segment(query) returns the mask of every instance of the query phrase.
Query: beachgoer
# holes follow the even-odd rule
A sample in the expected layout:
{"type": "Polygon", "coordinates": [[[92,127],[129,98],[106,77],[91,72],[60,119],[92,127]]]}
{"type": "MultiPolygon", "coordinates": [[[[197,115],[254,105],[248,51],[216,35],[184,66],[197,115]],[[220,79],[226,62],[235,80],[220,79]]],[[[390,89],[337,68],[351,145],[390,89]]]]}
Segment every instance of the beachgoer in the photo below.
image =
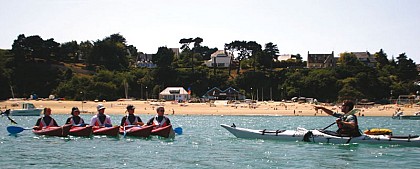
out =
{"type": "Polygon", "coordinates": [[[349,100],[344,100],[343,104],[341,107],[341,112],[343,113],[334,112],[331,110],[321,106],[314,106],[315,110],[321,109],[322,110],[328,114],[337,117],[336,121],[338,128],[337,133],[341,135],[348,135],[353,137],[362,135],[360,133],[356,115],[352,115],[342,116],[349,112],[354,108],[354,104],[353,102],[349,100]]]}
{"type": "Polygon", "coordinates": [[[140,126],[144,125],[144,124],[139,116],[134,115],[135,107],[132,105],[127,105],[126,110],[127,108],[126,112],[128,112],[128,115],[124,116],[121,121],[121,126],[134,125],[140,125],[140,126]]]}
{"type": "Polygon", "coordinates": [[[71,111],[71,116],[66,120],[66,124],[70,124],[74,126],[81,126],[85,124],[84,119],[79,116],[80,115],[80,111],[79,111],[78,107],[73,107],[71,111]]]}
{"type": "Polygon", "coordinates": [[[159,127],[163,127],[169,125],[170,125],[170,121],[168,117],[164,116],[164,111],[165,111],[164,107],[161,106],[156,109],[157,113],[157,115],[149,120],[147,123],[147,125],[153,125],[157,127],[157,128],[159,127]]]}
{"type": "Polygon", "coordinates": [[[35,129],[40,129],[48,127],[54,127],[58,126],[57,122],[50,116],[52,111],[51,108],[44,108],[44,116],[39,118],[36,123],[34,127],[32,128],[35,129]]]}
{"type": "Polygon", "coordinates": [[[98,104],[97,108],[98,114],[93,116],[91,119],[91,121],[90,125],[92,126],[107,127],[112,126],[112,123],[109,115],[105,115],[105,108],[102,104],[98,104]]]}

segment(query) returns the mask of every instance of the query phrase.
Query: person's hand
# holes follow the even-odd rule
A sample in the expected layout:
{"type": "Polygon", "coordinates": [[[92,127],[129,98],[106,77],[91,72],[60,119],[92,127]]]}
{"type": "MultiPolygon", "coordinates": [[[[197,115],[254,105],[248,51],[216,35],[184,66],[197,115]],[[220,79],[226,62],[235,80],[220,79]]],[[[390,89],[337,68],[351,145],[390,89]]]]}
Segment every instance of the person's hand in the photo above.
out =
{"type": "Polygon", "coordinates": [[[338,124],[342,122],[342,119],[341,118],[337,118],[336,121],[337,125],[338,124]]]}

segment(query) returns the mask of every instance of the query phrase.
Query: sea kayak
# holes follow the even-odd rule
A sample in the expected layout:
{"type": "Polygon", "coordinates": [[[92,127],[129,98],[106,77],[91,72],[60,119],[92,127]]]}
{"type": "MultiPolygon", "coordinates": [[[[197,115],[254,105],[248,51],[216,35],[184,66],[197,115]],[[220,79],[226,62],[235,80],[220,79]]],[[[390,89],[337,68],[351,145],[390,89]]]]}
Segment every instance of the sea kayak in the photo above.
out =
{"type": "Polygon", "coordinates": [[[126,126],[124,132],[124,127],[122,126],[121,125],[119,132],[119,133],[124,135],[125,132],[126,137],[127,136],[144,137],[149,137],[151,134],[153,127],[154,126],[126,126]]]}
{"type": "Polygon", "coordinates": [[[225,124],[220,125],[238,138],[257,139],[267,139],[289,141],[302,141],[320,143],[348,144],[353,143],[385,144],[399,145],[416,146],[420,146],[420,137],[417,135],[400,136],[386,135],[375,135],[363,134],[357,137],[349,137],[337,135],[337,133],[333,131],[323,130],[309,130],[302,128],[298,128],[295,130],[259,130],[243,128],[238,127],[234,126],[230,126],[225,124]]]}
{"type": "Polygon", "coordinates": [[[107,127],[102,127],[94,126],[93,129],[93,135],[99,135],[114,136],[118,136],[119,132],[119,128],[120,128],[119,126],[107,127]]]}
{"type": "Polygon", "coordinates": [[[92,126],[82,126],[84,127],[78,126],[72,126],[70,130],[70,131],[69,135],[76,136],[88,137],[92,134],[93,128],[92,126]]]}
{"type": "Polygon", "coordinates": [[[64,126],[54,127],[49,127],[37,130],[34,129],[33,132],[34,133],[38,135],[56,136],[65,137],[69,134],[69,131],[71,127],[71,125],[62,125],[64,126]]]}
{"type": "Polygon", "coordinates": [[[172,125],[168,125],[168,126],[156,128],[152,130],[151,135],[155,135],[167,138],[174,138],[175,135],[173,129],[172,130],[172,125]]]}

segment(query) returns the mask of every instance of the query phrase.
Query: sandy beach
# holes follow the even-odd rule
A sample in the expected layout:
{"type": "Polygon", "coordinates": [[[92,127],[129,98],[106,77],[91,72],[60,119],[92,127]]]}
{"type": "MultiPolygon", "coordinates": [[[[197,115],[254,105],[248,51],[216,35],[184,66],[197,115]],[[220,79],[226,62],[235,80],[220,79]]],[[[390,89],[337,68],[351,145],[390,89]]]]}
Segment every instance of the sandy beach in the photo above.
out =
{"type": "MultiPolygon", "coordinates": [[[[276,102],[258,102],[257,104],[251,105],[245,103],[235,104],[229,104],[225,101],[217,101],[213,104],[207,103],[177,103],[168,101],[166,102],[130,101],[105,101],[101,102],[87,101],[83,103],[80,101],[52,101],[30,100],[24,102],[31,102],[38,108],[50,107],[53,114],[70,114],[71,108],[73,107],[77,107],[84,113],[92,114],[96,113],[96,106],[99,104],[103,104],[106,108],[106,114],[124,114],[128,104],[133,104],[136,108],[135,114],[156,114],[155,108],[158,106],[165,106],[165,115],[258,115],[281,116],[327,116],[320,109],[317,113],[313,108],[314,104],[292,102],[294,103],[276,102]]],[[[402,110],[405,115],[411,115],[420,110],[419,105],[400,105],[391,104],[387,105],[378,105],[362,107],[357,105],[357,108],[361,109],[359,116],[391,116],[398,108],[402,110]]],[[[19,109],[16,104],[24,101],[2,101],[0,104],[1,110],[10,109],[19,109]]],[[[325,105],[325,107],[335,110],[337,110],[338,106],[329,106],[325,105]]]]}

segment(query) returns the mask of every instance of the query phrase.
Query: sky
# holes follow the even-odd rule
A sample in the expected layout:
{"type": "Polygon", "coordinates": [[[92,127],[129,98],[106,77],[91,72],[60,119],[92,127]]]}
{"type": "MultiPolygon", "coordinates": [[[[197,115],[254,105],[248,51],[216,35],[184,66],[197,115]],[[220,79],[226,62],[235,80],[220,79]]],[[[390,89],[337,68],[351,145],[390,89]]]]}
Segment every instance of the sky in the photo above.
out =
{"type": "Polygon", "coordinates": [[[339,53],[348,52],[361,52],[368,51],[373,54],[383,48],[389,59],[404,53],[416,63],[420,63],[420,1],[414,0],[266,0],[117,0],[0,0],[0,49],[11,49],[12,44],[19,34],[27,36],[38,35],[45,40],[51,38],[60,43],[72,41],[97,41],[116,33],[120,34],[126,38],[127,44],[135,46],[139,52],[150,53],[156,53],[159,47],[180,48],[179,40],[183,38],[191,38],[200,37],[204,40],[202,45],[214,48],[223,49],[225,43],[229,43],[236,40],[255,41],[263,46],[267,43],[271,42],[277,45],[281,54],[300,54],[306,60],[308,52],[321,54],[334,52],[337,57],[339,53]]]}

